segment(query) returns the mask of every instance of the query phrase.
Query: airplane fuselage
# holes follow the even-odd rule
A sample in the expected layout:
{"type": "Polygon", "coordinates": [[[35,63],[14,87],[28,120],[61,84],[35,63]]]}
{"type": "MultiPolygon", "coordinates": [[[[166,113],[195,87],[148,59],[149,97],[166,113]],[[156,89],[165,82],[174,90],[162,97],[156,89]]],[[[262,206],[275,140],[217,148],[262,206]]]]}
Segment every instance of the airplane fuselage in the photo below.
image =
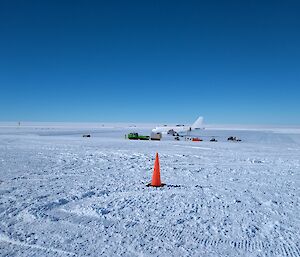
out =
{"type": "Polygon", "coordinates": [[[162,127],[156,127],[156,128],[152,130],[152,132],[157,133],[164,133],[162,134],[168,133],[168,132],[173,130],[173,131],[177,133],[181,133],[191,131],[191,127],[189,126],[164,126],[162,127]]]}
{"type": "Polygon", "coordinates": [[[173,131],[174,132],[178,134],[183,133],[187,133],[196,130],[205,128],[203,126],[203,117],[200,116],[192,125],[186,125],[188,126],[183,125],[169,126],[161,126],[157,127],[152,130],[153,133],[160,133],[165,134],[170,133],[171,135],[173,131]]]}

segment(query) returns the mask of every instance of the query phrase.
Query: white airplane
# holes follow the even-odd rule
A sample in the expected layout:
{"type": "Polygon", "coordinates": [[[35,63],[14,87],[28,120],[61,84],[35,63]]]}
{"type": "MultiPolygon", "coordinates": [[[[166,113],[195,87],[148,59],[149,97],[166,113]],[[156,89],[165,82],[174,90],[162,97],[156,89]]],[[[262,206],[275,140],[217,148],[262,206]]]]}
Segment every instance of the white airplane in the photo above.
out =
{"type": "Polygon", "coordinates": [[[201,129],[204,129],[203,122],[203,117],[199,117],[192,125],[188,126],[183,125],[169,126],[165,126],[157,127],[151,131],[154,133],[171,134],[172,134],[188,133],[188,132],[201,129]]]}

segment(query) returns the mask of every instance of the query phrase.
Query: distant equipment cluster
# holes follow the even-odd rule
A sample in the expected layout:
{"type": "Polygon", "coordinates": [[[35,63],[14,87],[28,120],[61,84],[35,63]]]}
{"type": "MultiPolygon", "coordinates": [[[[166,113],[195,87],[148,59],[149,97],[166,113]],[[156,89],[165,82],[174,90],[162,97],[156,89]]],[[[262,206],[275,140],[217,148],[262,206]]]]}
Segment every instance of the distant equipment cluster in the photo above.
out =
{"type": "MultiPolygon", "coordinates": [[[[154,128],[151,133],[150,136],[144,135],[142,135],[136,132],[129,133],[128,135],[125,135],[125,139],[127,138],[130,140],[153,140],[160,141],[163,137],[164,134],[166,137],[170,137],[178,141],[182,140],[187,141],[200,142],[204,140],[198,136],[192,135],[195,133],[199,134],[199,131],[205,129],[203,125],[203,117],[200,116],[192,125],[188,126],[184,125],[180,125],[170,126],[166,125],[154,128]]],[[[228,141],[239,142],[242,140],[232,135],[231,137],[227,138],[228,141]]],[[[218,142],[218,141],[215,137],[211,137],[209,141],[212,142],[218,142]]]]}

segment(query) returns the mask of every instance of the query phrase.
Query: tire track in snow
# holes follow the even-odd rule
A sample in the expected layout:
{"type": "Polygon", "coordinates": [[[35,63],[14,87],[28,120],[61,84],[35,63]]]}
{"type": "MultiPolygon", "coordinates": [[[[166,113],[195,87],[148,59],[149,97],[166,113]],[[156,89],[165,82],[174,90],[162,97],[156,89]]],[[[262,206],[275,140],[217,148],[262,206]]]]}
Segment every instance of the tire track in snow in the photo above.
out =
{"type": "Polygon", "coordinates": [[[5,235],[1,234],[0,235],[0,241],[10,244],[16,245],[22,247],[29,248],[33,248],[44,251],[49,252],[49,251],[53,252],[70,256],[76,256],[76,254],[72,252],[70,252],[55,248],[51,247],[44,247],[39,245],[35,245],[29,244],[19,241],[12,239],[5,235]]]}
{"type": "MultiPolygon", "coordinates": [[[[278,241],[271,245],[268,241],[256,241],[248,239],[236,240],[232,240],[205,235],[198,234],[188,229],[181,230],[172,228],[168,230],[164,227],[154,225],[150,225],[146,230],[149,234],[149,235],[162,241],[170,241],[178,245],[184,245],[185,241],[190,240],[199,245],[206,248],[218,248],[224,245],[229,246],[236,250],[251,253],[258,252],[264,256],[283,256],[300,257],[300,251],[296,244],[291,240],[278,241]]],[[[128,192],[128,195],[124,196],[124,192],[122,192],[123,198],[117,200],[115,194],[112,195],[110,200],[115,202],[115,207],[110,211],[115,212],[122,213],[122,209],[126,207],[137,208],[143,199],[130,198],[131,194],[136,194],[136,192],[128,192]]],[[[69,201],[65,199],[60,199],[41,206],[38,209],[41,218],[44,218],[49,215],[49,211],[60,207],[69,203],[69,201]]],[[[201,206],[201,205],[194,203],[185,203],[183,209],[187,209],[197,213],[201,206]]],[[[97,195],[94,191],[89,191],[78,197],[77,200],[82,200],[87,197],[97,195]]],[[[153,192],[148,192],[149,197],[153,195],[153,192]]],[[[293,232],[291,230],[288,235],[293,236],[293,232]]],[[[280,235],[286,238],[283,231],[280,235]]],[[[113,217],[119,220],[120,217],[113,217]]]]}
{"type": "MultiPolygon", "coordinates": [[[[193,232],[189,229],[180,230],[172,228],[168,230],[164,227],[154,225],[150,225],[146,230],[147,234],[162,241],[170,241],[178,245],[184,245],[185,241],[190,240],[199,245],[206,248],[218,248],[224,245],[229,246],[236,250],[250,253],[257,252],[265,256],[283,256],[300,257],[300,251],[296,244],[291,240],[287,241],[287,240],[276,242],[271,245],[268,241],[256,241],[248,239],[236,240],[232,240],[205,235],[197,234],[197,232],[193,232]]],[[[115,196],[114,193],[111,200],[118,204],[111,211],[120,213],[123,208],[128,207],[136,208],[140,202],[141,199],[127,198],[128,196],[116,201],[115,196]]],[[[42,214],[47,215],[50,210],[57,208],[68,203],[68,201],[63,201],[61,199],[44,206],[38,210],[42,212],[42,214]]],[[[201,205],[193,203],[194,204],[184,204],[187,209],[197,212],[201,205]]],[[[84,199],[86,195],[91,196],[95,195],[95,193],[91,194],[86,193],[77,199],[84,199]]],[[[130,195],[137,192],[129,192],[130,195]]],[[[113,217],[118,219],[120,223],[119,217],[113,217]]],[[[282,232],[280,236],[284,236],[282,232]]],[[[152,195],[149,191],[149,196],[152,195]]]]}
{"type": "Polygon", "coordinates": [[[279,243],[272,244],[271,243],[258,240],[241,239],[243,240],[233,240],[221,238],[217,238],[212,236],[206,235],[199,235],[195,232],[189,233],[185,233],[179,230],[173,229],[168,230],[163,227],[158,226],[154,225],[150,225],[146,230],[148,235],[149,236],[163,240],[170,241],[175,243],[183,243],[185,238],[193,242],[206,248],[222,247],[222,245],[227,245],[237,250],[251,253],[258,252],[265,256],[283,256],[300,257],[300,250],[295,243],[277,242],[279,243]]]}

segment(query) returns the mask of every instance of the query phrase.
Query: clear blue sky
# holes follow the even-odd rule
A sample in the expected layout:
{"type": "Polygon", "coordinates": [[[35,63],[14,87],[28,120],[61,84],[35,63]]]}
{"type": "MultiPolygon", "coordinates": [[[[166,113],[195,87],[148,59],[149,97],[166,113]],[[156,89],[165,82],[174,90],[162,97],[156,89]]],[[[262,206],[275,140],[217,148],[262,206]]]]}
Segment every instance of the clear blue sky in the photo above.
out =
{"type": "Polygon", "coordinates": [[[94,121],[187,122],[192,121],[202,114],[208,123],[300,124],[300,1],[239,1],[163,1],[88,1],[60,0],[27,1],[0,0],[0,121],[94,121]]]}

